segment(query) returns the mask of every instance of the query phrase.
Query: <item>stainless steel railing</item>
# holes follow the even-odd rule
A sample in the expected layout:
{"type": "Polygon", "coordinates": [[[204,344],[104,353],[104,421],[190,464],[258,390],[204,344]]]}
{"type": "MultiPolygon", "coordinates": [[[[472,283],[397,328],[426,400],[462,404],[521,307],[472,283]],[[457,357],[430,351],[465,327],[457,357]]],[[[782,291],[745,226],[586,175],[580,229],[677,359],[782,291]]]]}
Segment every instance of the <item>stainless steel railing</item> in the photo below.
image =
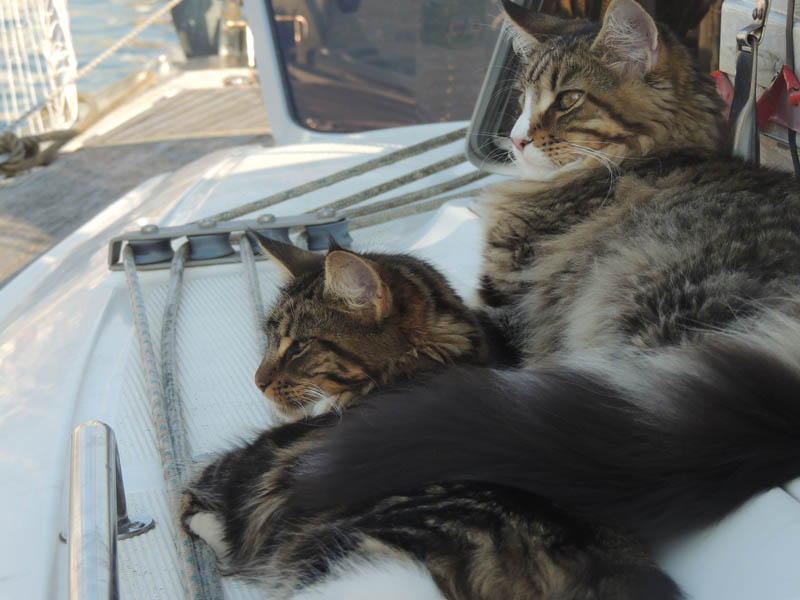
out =
{"type": "Polygon", "coordinates": [[[70,600],[116,600],[119,596],[117,562],[117,538],[123,539],[144,533],[155,526],[153,520],[133,521],[129,520],[115,436],[111,428],[100,421],[89,421],[76,427],[71,438],[68,542],[68,587],[70,600]]]}

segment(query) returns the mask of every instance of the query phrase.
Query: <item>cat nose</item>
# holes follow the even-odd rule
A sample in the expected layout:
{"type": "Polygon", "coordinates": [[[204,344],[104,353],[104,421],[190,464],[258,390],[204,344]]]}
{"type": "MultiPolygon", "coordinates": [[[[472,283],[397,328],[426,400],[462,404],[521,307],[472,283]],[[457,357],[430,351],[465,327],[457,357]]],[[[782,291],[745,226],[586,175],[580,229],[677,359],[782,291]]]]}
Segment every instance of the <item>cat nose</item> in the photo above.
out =
{"type": "Polygon", "coordinates": [[[524,138],[510,137],[513,144],[519,151],[523,151],[525,146],[533,141],[529,138],[524,138]]]}
{"type": "Polygon", "coordinates": [[[262,371],[262,369],[258,369],[255,375],[255,384],[263,394],[271,382],[269,375],[266,371],[262,371]]]}

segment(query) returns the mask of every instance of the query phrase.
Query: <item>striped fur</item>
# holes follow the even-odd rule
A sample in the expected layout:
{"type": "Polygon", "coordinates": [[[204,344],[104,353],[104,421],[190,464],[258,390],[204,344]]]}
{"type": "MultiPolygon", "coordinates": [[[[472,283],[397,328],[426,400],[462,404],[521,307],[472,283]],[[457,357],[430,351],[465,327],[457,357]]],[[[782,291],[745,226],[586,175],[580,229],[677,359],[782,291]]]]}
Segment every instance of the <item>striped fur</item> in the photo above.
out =
{"type": "Polygon", "coordinates": [[[282,290],[265,323],[269,348],[256,373],[257,384],[283,415],[289,418],[307,416],[320,408],[342,410],[354,399],[385,383],[398,380],[421,371],[429,371],[454,363],[486,364],[489,360],[487,344],[475,314],[469,310],[440,273],[422,260],[407,255],[361,254],[335,249],[323,257],[262,238],[259,244],[283,264],[291,277],[282,290]]]}
{"type": "Polygon", "coordinates": [[[539,599],[582,600],[586,598],[676,600],[681,597],[676,585],[655,566],[641,545],[634,539],[607,528],[588,525],[579,519],[569,518],[527,494],[500,486],[464,483],[435,484],[378,499],[372,503],[353,508],[331,508],[311,513],[296,513],[288,506],[294,474],[307,452],[329,429],[337,426],[338,416],[330,414],[268,430],[252,443],[228,453],[206,468],[185,493],[182,522],[190,533],[206,538],[218,551],[222,572],[266,585],[272,598],[288,598],[307,589],[320,588],[354,566],[387,563],[425,567],[443,596],[453,600],[539,599]]]}
{"type": "MultiPolygon", "coordinates": [[[[314,385],[334,397],[320,415],[266,432],[250,444],[227,453],[208,466],[186,491],[180,516],[187,531],[205,540],[217,553],[223,573],[265,584],[278,599],[326,586],[342,573],[386,562],[426,569],[443,596],[452,600],[498,600],[510,598],[588,598],[677,600],[680,590],[654,564],[638,540],[607,528],[593,526],[565,515],[532,496],[500,486],[458,483],[436,484],[380,498],[374,504],[353,509],[326,509],[310,517],[287,510],[294,473],[316,442],[341,418],[337,415],[348,402],[377,386],[433,371],[450,362],[479,365],[487,361],[487,342],[495,327],[487,313],[475,313],[464,306],[441,275],[431,266],[410,256],[351,253],[335,248],[324,258],[261,237],[262,248],[282,264],[290,278],[266,322],[270,348],[256,378],[287,417],[294,413],[285,399],[307,398],[305,389],[314,385]],[[369,373],[368,382],[352,374],[369,373]]],[[[305,404],[293,414],[310,412],[305,404]]]]}
{"type": "MultiPolygon", "coordinates": [[[[531,48],[521,83],[528,112],[518,120],[516,161],[525,163],[529,147],[544,155],[551,152],[535,134],[539,127],[562,142],[578,128],[593,128],[611,171],[580,157],[567,165],[557,155],[527,165],[545,177],[501,183],[487,193],[487,223],[481,295],[517,346],[524,370],[515,374],[487,371],[447,374],[427,384],[390,394],[376,394],[309,451],[294,484],[293,508],[307,511],[344,503],[359,504],[377,496],[433,482],[470,480],[514,486],[548,498],[572,513],[655,537],[713,522],[755,493],[800,475],[800,191],[791,176],[725,156],[719,102],[710,83],[690,67],[685,51],[660,27],[656,46],[643,37],[656,59],[643,69],[615,65],[624,52],[596,51],[601,27],[568,24],[560,36],[552,19],[547,20],[544,34],[536,31],[534,18],[512,14],[531,48]],[[583,98],[564,110],[554,105],[563,90],[582,90],[583,98]]],[[[639,10],[633,0],[615,0],[607,10],[620,16],[639,10]]]]}
{"type": "Polygon", "coordinates": [[[549,16],[539,29],[538,21],[510,2],[506,3],[520,39],[516,45],[526,50],[527,62],[518,81],[524,111],[511,136],[530,141],[523,149],[513,148],[522,178],[544,179],[541,154],[550,162],[550,177],[560,171],[571,178],[576,172],[608,169],[613,177],[625,160],[657,155],[662,156],[685,149],[715,153],[726,147],[726,127],[721,117],[722,102],[715,91],[710,78],[697,72],[687,51],[668,30],[655,24],[633,0],[619,0],[611,4],[602,25],[579,21],[561,21],[549,16]],[[566,107],[562,100],[574,98],[577,91],[580,99],[566,107]],[[632,32],[631,27],[643,30],[641,37],[632,32]],[[638,38],[638,46],[629,42],[638,38]]]}
{"type": "MultiPolygon", "coordinates": [[[[392,560],[422,563],[447,598],[677,598],[680,591],[651,563],[636,540],[592,523],[602,523],[651,538],[713,522],[755,493],[800,474],[800,199],[791,177],[726,158],[720,104],[711,85],[690,67],[687,54],[663,28],[657,28],[632,0],[614,0],[602,26],[546,20],[544,34],[529,17],[510,7],[528,64],[522,75],[523,112],[512,134],[523,179],[490,190],[481,294],[486,310],[472,316],[458,303],[459,321],[505,333],[523,370],[503,371],[474,367],[483,361],[463,348],[438,361],[431,352],[393,372],[397,345],[371,346],[364,342],[400,317],[398,306],[435,305],[424,286],[442,287],[442,278],[388,265],[396,259],[380,255],[319,259],[278,248],[292,279],[268,326],[275,355],[261,366],[260,384],[273,381],[272,372],[320,353],[344,357],[344,352],[304,341],[332,338],[302,328],[331,328],[355,341],[346,350],[387,376],[378,385],[466,358],[473,368],[449,369],[420,384],[375,391],[339,416],[327,415],[274,430],[211,464],[187,492],[183,524],[206,524],[222,552],[229,572],[266,581],[284,595],[319,582],[347,561],[392,560]],[[332,282],[331,264],[354,269],[342,282],[332,282]],[[303,307],[301,299],[335,312],[335,317],[303,307]]],[[[429,327],[417,343],[437,342],[453,328],[450,320],[445,328],[429,327]]],[[[366,369],[356,361],[336,366],[336,377],[366,369]]],[[[372,389],[353,378],[354,393],[343,404],[372,389]]]]}

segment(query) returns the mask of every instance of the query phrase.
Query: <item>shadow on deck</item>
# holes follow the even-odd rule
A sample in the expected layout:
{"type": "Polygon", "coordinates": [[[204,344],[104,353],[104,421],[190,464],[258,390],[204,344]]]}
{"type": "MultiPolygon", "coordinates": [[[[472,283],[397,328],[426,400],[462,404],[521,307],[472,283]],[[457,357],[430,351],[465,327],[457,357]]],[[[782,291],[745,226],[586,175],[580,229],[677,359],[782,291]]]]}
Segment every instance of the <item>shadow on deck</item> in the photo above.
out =
{"type": "Polygon", "coordinates": [[[88,139],[81,149],[59,156],[56,162],[0,184],[0,288],[16,273],[124,194],[155,175],[177,169],[213,151],[246,144],[273,145],[259,87],[252,85],[247,87],[182,90],[179,94],[159,100],[150,108],[103,135],[88,139]]]}

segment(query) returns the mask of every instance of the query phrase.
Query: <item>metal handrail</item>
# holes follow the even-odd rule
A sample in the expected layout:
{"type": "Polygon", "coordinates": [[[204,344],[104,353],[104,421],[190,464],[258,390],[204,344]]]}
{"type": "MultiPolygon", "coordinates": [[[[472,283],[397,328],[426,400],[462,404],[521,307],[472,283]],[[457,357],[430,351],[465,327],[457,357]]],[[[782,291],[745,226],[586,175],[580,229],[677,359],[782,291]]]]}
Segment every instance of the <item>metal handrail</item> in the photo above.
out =
{"type": "Polygon", "coordinates": [[[116,600],[119,596],[117,557],[117,538],[123,539],[144,533],[154,526],[153,520],[131,521],[128,515],[116,441],[113,431],[109,426],[99,421],[88,421],[75,428],[72,433],[70,457],[70,482],[68,542],[68,592],[70,600],[116,600]]]}

